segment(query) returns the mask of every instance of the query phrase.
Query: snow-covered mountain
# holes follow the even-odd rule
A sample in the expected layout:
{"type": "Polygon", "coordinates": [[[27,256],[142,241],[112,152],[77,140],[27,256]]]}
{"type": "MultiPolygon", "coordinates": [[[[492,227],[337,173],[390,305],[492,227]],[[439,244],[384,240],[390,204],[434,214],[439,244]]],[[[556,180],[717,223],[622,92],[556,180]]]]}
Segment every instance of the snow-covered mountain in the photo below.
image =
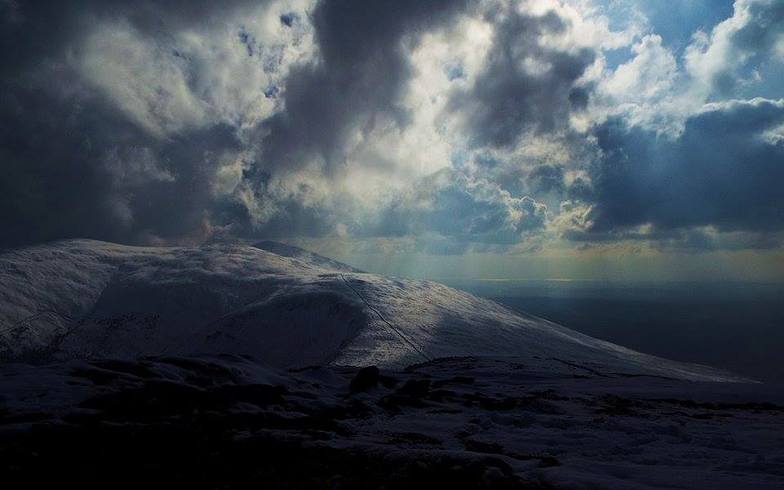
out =
{"type": "Polygon", "coordinates": [[[499,304],[432,282],[393,279],[366,273],[298,248],[272,242],[255,244],[213,244],[192,248],[133,247],[89,240],[69,240],[0,254],[0,355],[7,360],[57,360],[77,358],[132,358],[149,355],[226,354],[249,355],[275,367],[301,367],[311,365],[341,365],[398,367],[443,357],[464,356],[513,357],[532,369],[608,376],[651,375],[693,380],[742,381],[739,377],[708,367],[675,362],[637,352],[587,336],[545,320],[515,312],[499,304]]]}

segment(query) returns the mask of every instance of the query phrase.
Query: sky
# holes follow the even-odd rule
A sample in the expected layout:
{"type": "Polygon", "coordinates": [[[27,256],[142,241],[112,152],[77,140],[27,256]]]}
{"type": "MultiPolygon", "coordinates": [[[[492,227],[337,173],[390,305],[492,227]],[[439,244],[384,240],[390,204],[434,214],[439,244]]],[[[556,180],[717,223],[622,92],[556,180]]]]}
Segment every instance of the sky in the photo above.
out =
{"type": "Polygon", "coordinates": [[[188,245],[231,239],[292,242],[373,271],[397,275],[439,278],[784,281],[784,2],[777,0],[520,0],[396,0],[233,0],[76,0],[71,2],[0,0],[0,249],[77,236],[139,245],[188,245]]]}

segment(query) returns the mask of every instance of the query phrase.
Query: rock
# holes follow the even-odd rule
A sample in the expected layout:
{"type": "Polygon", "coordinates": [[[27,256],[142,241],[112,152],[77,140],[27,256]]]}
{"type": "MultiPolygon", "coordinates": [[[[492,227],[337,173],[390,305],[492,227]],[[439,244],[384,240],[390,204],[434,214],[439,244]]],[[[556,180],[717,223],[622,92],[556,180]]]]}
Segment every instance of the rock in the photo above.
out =
{"type": "Polygon", "coordinates": [[[374,366],[369,366],[359,370],[350,383],[350,391],[352,394],[367,391],[377,386],[379,381],[380,373],[378,367],[374,366]]]}
{"type": "Polygon", "coordinates": [[[406,381],[403,387],[398,390],[398,394],[410,396],[415,397],[423,397],[427,395],[430,389],[431,382],[427,379],[414,379],[406,381]]]}

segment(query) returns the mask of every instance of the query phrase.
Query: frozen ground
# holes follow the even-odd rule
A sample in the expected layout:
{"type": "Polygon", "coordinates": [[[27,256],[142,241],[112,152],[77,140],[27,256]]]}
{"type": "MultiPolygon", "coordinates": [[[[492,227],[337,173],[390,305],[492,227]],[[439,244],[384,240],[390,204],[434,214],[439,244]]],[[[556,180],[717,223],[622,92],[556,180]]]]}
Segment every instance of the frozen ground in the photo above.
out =
{"type": "Polygon", "coordinates": [[[55,482],[83,487],[262,488],[489,488],[784,489],[784,392],[778,387],[755,384],[692,382],[654,377],[603,375],[563,366],[560,372],[543,373],[525,360],[490,358],[448,358],[417,365],[404,370],[380,370],[330,366],[281,371],[238,356],[148,358],[136,361],[74,361],[35,367],[10,363],[1,368],[0,475],[4,480],[25,482],[28,489],[55,482]]]}

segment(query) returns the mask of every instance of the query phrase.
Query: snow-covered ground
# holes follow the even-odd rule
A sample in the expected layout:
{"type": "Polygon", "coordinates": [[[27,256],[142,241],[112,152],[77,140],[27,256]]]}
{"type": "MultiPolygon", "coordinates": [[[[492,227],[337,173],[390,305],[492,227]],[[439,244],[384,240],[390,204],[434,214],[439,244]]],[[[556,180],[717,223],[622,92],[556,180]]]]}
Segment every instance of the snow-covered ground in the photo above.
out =
{"type": "Polygon", "coordinates": [[[398,367],[448,356],[514,356],[546,372],[573,370],[588,374],[619,375],[649,374],[688,380],[740,381],[744,379],[712,368],[674,362],[640,353],[587,336],[539,318],[523,315],[496,303],[433,282],[392,279],[364,272],[296,248],[272,242],[255,244],[216,244],[193,248],[140,248],[88,240],[70,240],[8,252],[0,256],[0,354],[5,360],[41,361],[101,358],[134,358],[147,355],[248,354],[271,366],[291,368],[315,365],[338,365],[398,367]]]}
{"type": "Polygon", "coordinates": [[[649,376],[635,377],[609,376],[579,370],[543,373],[536,362],[504,358],[448,358],[415,365],[403,370],[381,370],[328,366],[285,371],[267,367],[246,357],[225,356],[159,357],[133,361],[75,360],[41,366],[9,364],[0,367],[0,480],[25,482],[25,488],[41,488],[51,484],[95,488],[138,488],[142,486],[161,488],[350,488],[689,489],[784,489],[784,393],[779,385],[682,381],[649,376]]]}

